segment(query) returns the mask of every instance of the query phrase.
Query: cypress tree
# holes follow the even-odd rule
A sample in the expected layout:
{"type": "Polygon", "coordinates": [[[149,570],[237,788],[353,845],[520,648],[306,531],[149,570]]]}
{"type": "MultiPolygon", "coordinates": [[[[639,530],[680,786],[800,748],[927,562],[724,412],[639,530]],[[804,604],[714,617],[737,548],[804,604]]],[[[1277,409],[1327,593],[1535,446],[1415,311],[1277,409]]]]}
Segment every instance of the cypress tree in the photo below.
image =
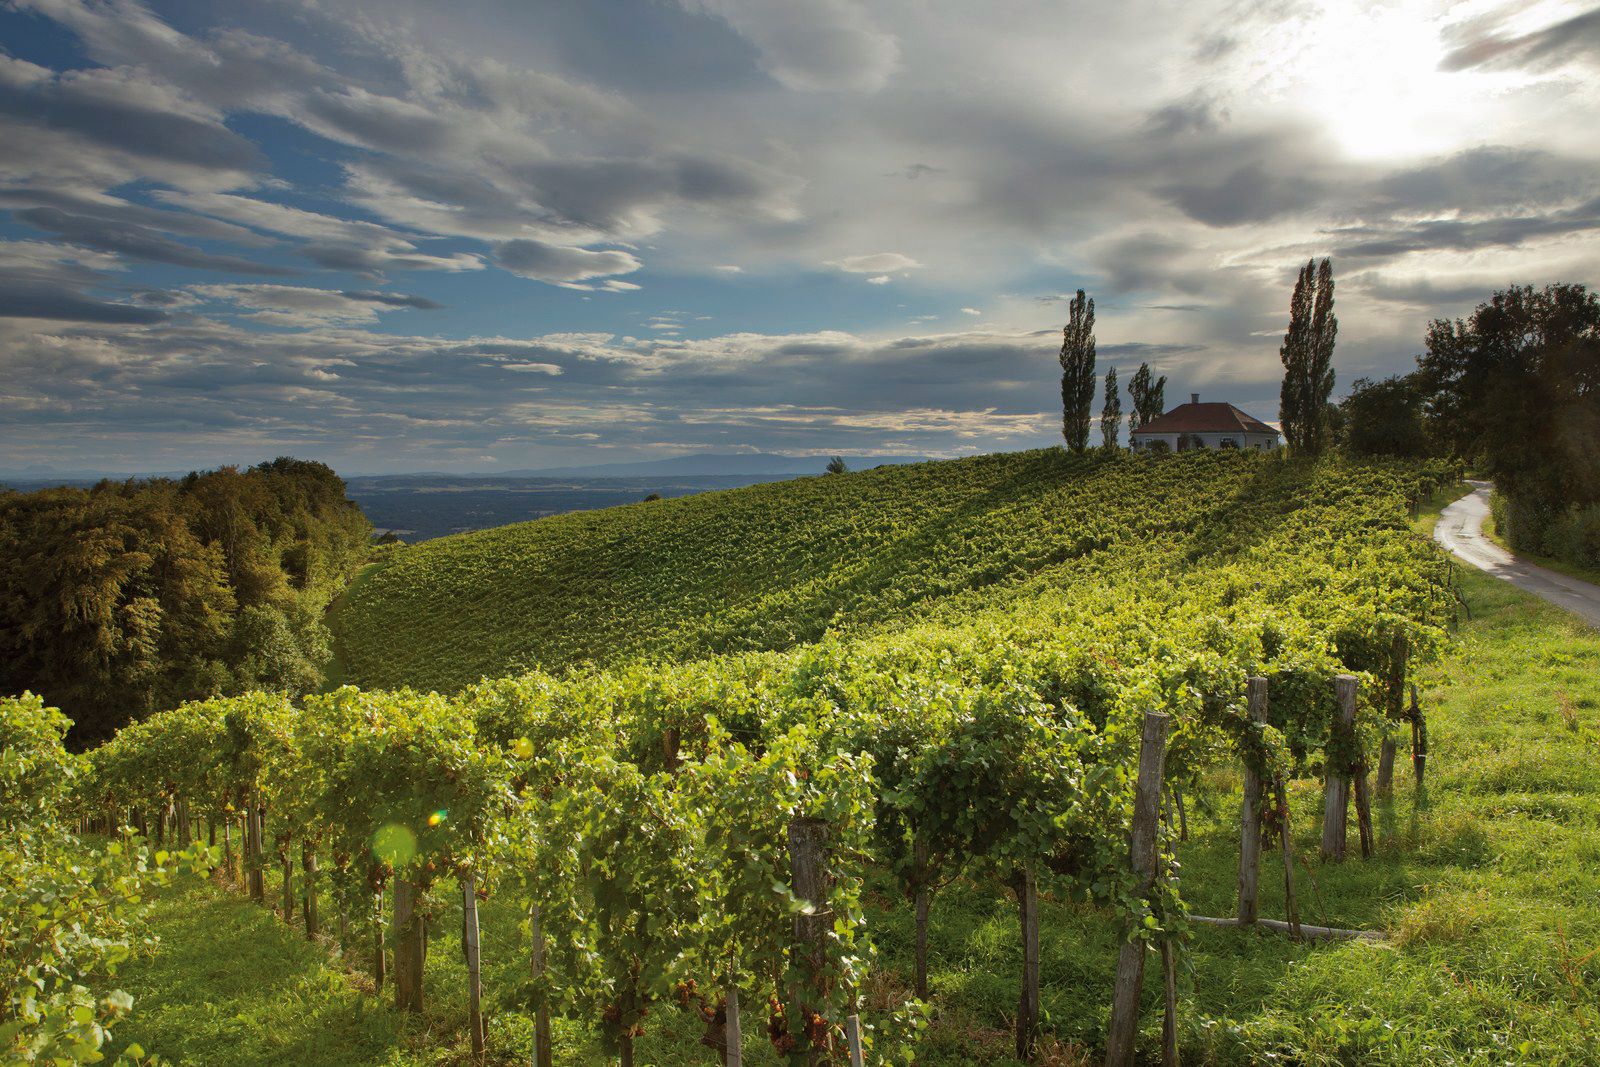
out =
{"type": "Polygon", "coordinates": [[[1104,404],[1101,415],[1102,446],[1108,450],[1113,450],[1119,447],[1121,407],[1116,367],[1112,366],[1108,371],[1105,378],[1104,395],[1104,404]]]}
{"type": "Polygon", "coordinates": [[[1062,370],[1063,434],[1068,447],[1073,451],[1081,453],[1087,448],[1095,386],[1094,302],[1086,298],[1085,292],[1079,288],[1069,307],[1069,321],[1064,328],[1060,359],[1062,370]]]}
{"type": "Polygon", "coordinates": [[[1291,300],[1290,320],[1279,355],[1285,370],[1280,396],[1280,418],[1287,443],[1293,452],[1316,456],[1328,446],[1330,435],[1328,406],[1335,379],[1332,358],[1338,323],[1333,311],[1334,289],[1331,260],[1325,258],[1319,266],[1313,259],[1300,270],[1291,300]]]}

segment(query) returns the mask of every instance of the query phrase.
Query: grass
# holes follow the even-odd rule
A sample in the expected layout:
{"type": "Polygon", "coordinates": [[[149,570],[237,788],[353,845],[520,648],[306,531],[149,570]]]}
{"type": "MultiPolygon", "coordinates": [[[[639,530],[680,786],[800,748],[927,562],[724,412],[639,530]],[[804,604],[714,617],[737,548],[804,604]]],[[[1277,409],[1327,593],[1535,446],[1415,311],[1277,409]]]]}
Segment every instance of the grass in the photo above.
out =
{"type": "MultiPolygon", "coordinates": [[[[1476,572],[1462,572],[1462,591],[1471,610],[1452,655],[1420,678],[1433,746],[1425,792],[1414,788],[1403,748],[1394,796],[1376,804],[1377,853],[1332,867],[1315,861],[1321,790],[1311,779],[1293,783],[1292,798],[1303,916],[1307,922],[1385,930],[1386,942],[1298,945],[1274,934],[1196,927],[1180,975],[1180,1033],[1185,1063],[1600,1064],[1600,710],[1600,634],[1551,606],[1476,572]]],[[[203,886],[162,896],[153,917],[163,945],[123,972],[137,1012],[117,1033],[181,1064],[464,1064],[465,983],[447,904],[428,963],[429,1011],[405,1020],[367,992],[359,952],[344,963],[230,891],[203,886]]],[[[990,884],[962,882],[942,890],[932,910],[932,1021],[921,1036],[920,1061],[937,1064],[1008,1063],[1020,948],[1013,901],[990,884]]],[[[1044,910],[1042,945],[1048,1064],[1091,1062],[1103,1040],[1118,932],[1103,913],[1069,902],[1049,901],[1044,910]]],[[[1237,864],[1237,777],[1223,768],[1191,804],[1191,839],[1179,849],[1183,894],[1197,914],[1231,913],[1237,864]]],[[[517,917],[491,897],[483,912],[491,1064],[526,1063],[531,1051],[531,1021],[518,1010],[517,989],[528,959],[517,917]]],[[[881,955],[868,1006],[902,998],[911,963],[911,909],[879,894],[870,921],[881,955]]],[[[638,1048],[640,1063],[670,1065],[708,1063],[696,1021],[662,1005],[638,1048]]],[[[557,1063],[604,1063],[591,1032],[563,1020],[557,1027],[557,1063]]],[[[1282,916],[1281,880],[1270,852],[1263,865],[1262,914],[1282,916]]],[[[762,1012],[746,1007],[747,1063],[776,1063],[761,1039],[762,1012]]],[[[1156,980],[1148,979],[1143,1056],[1157,1056],[1156,980]]],[[[1438,502],[1417,523],[1430,529],[1438,502]]]]}

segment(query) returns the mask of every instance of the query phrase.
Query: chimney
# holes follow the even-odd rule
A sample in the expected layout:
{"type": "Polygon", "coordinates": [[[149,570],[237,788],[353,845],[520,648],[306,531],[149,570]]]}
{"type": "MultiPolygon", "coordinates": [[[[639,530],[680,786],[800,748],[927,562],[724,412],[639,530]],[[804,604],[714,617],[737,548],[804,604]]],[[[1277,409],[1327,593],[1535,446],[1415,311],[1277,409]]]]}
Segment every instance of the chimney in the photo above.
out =
{"type": "Polygon", "coordinates": [[[1197,404],[1200,402],[1199,393],[1191,393],[1191,404],[1197,404]]]}

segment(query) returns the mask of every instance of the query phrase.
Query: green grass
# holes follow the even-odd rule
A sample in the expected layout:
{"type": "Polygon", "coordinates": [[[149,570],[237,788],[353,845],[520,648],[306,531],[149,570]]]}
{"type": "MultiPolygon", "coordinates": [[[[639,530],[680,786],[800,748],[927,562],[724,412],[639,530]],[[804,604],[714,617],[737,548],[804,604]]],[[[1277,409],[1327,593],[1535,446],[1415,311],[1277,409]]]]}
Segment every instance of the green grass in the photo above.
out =
{"type": "MultiPolygon", "coordinates": [[[[1564,613],[1476,572],[1463,572],[1463,593],[1471,609],[1453,652],[1421,678],[1433,745],[1425,795],[1414,790],[1403,745],[1395,796],[1376,805],[1377,852],[1331,867],[1315,861],[1320,803],[1318,782],[1295,782],[1293,804],[1303,918],[1309,922],[1386,930],[1388,942],[1298,945],[1273,934],[1197,927],[1180,979],[1180,1033],[1186,1063],[1600,1064],[1600,694],[1600,635],[1564,613]]],[[[207,887],[162,896],[154,919],[163,947],[123,972],[137,1013],[117,1034],[179,1062],[201,1065],[465,1063],[463,973],[448,901],[441,911],[428,968],[429,1012],[405,1021],[362,991],[365,960],[356,953],[348,973],[265,912],[234,895],[207,887]]],[[[943,890],[934,903],[932,945],[933,1018],[922,1038],[921,1060],[934,1064],[1007,1063],[1020,952],[1013,902],[990,884],[958,883],[943,890]]],[[[1105,914],[1070,902],[1046,903],[1041,949],[1052,1063],[1096,1055],[1107,1017],[1117,931],[1105,914]]],[[[1223,769],[1191,803],[1191,840],[1180,849],[1183,893],[1196,913],[1226,916],[1232,910],[1236,871],[1238,783],[1223,769]]],[[[515,993],[528,959],[517,917],[491,898],[483,911],[491,1064],[527,1063],[532,1032],[515,993]]],[[[899,998],[910,970],[911,918],[907,904],[877,895],[870,924],[883,964],[867,998],[874,1007],[899,998]]],[[[638,1049],[641,1064],[706,1064],[695,1021],[661,1005],[638,1049]]],[[[589,1030],[566,1021],[558,1025],[557,1063],[603,1063],[589,1030]]],[[[1279,870],[1270,854],[1263,865],[1263,915],[1282,915],[1279,870]]],[[[761,1012],[746,1015],[748,1063],[775,1063],[761,1039],[761,1012]]],[[[1156,980],[1148,982],[1144,1055],[1157,1053],[1156,980]]]]}

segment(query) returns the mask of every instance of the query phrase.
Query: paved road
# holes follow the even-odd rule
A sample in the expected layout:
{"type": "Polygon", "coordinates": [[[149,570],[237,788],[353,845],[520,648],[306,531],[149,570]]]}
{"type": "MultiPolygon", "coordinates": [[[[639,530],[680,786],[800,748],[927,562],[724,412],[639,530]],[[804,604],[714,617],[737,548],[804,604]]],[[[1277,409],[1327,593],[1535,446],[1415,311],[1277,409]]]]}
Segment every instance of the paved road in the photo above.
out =
{"type": "Polygon", "coordinates": [[[1483,535],[1482,525],[1489,512],[1489,483],[1474,481],[1474,492],[1444,508],[1434,531],[1435,539],[1458,557],[1486,572],[1578,615],[1591,625],[1600,627],[1600,586],[1520,561],[1483,535]]]}

